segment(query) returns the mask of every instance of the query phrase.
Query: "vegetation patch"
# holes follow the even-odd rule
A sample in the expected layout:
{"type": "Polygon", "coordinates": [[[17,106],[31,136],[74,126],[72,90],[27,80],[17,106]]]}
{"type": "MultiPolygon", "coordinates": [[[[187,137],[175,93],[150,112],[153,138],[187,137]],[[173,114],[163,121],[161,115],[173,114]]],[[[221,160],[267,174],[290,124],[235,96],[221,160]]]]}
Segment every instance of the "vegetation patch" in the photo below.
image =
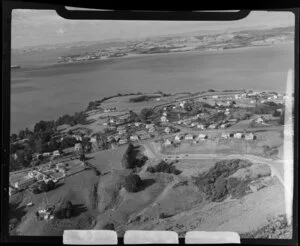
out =
{"type": "Polygon", "coordinates": [[[207,173],[201,174],[193,178],[195,183],[206,196],[206,198],[212,201],[219,202],[223,201],[225,199],[230,195],[233,197],[237,198],[245,195],[248,189],[248,180],[242,180],[234,178],[227,178],[234,173],[238,170],[238,169],[253,165],[249,161],[237,159],[233,159],[231,160],[222,160],[217,162],[214,167],[210,169],[207,173]]]}
{"type": "Polygon", "coordinates": [[[292,226],[287,224],[287,220],[285,215],[278,215],[280,216],[269,218],[267,221],[266,225],[265,225],[258,229],[251,232],[241,234],[240,236],[241,238],[258,239],[292,239],[292,226]]]}
{"type": "Polygon", "coordinates": [[[154,173],[160,172],[161,173],[168,173],[178,175],[183,171],[178,170],[173,164],[175,163],[172,163],[168,164],[168,163],[162,160],[160,163],[155,166],[149,166],[146,170],[147,172],[154,173]]]}

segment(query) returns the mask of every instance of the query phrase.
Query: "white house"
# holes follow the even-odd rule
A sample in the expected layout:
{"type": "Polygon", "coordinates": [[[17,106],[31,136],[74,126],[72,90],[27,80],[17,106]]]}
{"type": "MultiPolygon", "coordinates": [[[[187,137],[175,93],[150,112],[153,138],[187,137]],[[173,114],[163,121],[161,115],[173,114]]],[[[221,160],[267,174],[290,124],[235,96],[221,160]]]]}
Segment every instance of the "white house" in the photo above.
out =
{"type": "Polygon", "coordinates": [[[125,144],[129,141],[125,138],[119,140],[119,144],[125,144]]]}
{"type": "Polygon", "coordinates": [[[182,136],[178,135],[176,135],[174,139],[174,140],[178,142],[182,140],[182,136]]]}
{"type": "Polygon", "coordinates": [[[221,137],[225,139],[226,139],[230,138],[230,134],[228,133],[222,133],[221,137]]]}
{"type": "Polygon", "coordinates": [[[155,132],[155,128],[153,127],[149,129],[148,132],[151,133],[155,132]]]}
{"type": "Polygon", "coordinates": [[[164,143],[165,146],[168,146],[172,144],[172,142],[168,139],[166,139],[164,143]]]}
{"type": "Polygon", "coordinates": [[[218,99],[218,95],[215,95],[211,97],[214,99],[218,99]]]}
{"type": "Polygon", "coordinates": [[[205,126],[202,124],[198,124],[197,127],[198,128],[203,130],[204,128],[205,130],[205,126]]]}
{"type": "Polygon", "coordinates": [[[125,134],[127,132],[126,129],[122,129],[124,130],[119,130],[118,133],[121,134],[125,134]]]}
{"type": "Polygon", "coordinates": [[[90,140],[91,143],[96,143],[97,142],[97,138],[94,136],[95,137],[91,137],[90,140]]]}
{"type": "Polygon", "coordinates": [[[254,140],[255,139],[255,135],[252,133],[248,133],[245,135],[245,139],[248,140],[254,140]]]}
{"type": "Polygon", "coordinates": [[[265,120],[261,117],[258,118],[254,120],[256,121],[254,122],[259,123],[263,123],[264,121],[265,120]]]}
{"type": "Polygon", "coordinates": [[[186,102],[187,101],[184,101],[180,102],[179,106],[183,108],[184,108],[184,106],[186,102]]]}
{"type": "Polygon", "coordinates": [[[139,126],[142,124],[139,122],[135,122],[134,125],[138,127],[139,126]]]}
{"type": "Polygon", "coordinates": [[[199,134],[197,138],[197,140],[203,140],[207,139],[208,136],[205,134],[199,134]]]}
{"type": "Polygon", "coordinates": [[[171,129],[168,127],[167,127],[163,130],[167,133],[170,133],[171,129]]]}
{"type": "Polygon", "coordinates": [[[222,124],[221,123],[220,128],[226,128],[227,124],[222,124]]]}
{"type": "Polygon", "coordinates": [[[193,135],[192,134],[188,134],[185,136],[185,140],[193,140],[193,135]]]}
{"type": "Polygon", "coordinates": [[[238,132],[234,134],[234,138],[235,138],[239,139],[243,137],[243,133],[238,132]]]}
{"type": "Polygon", "coordinates": [[[139,140],[138,136],[137,135],[134,135],[130,136],[130,138],[131,141],[135,141],[139,140]]]}
{"type": "Polygon", "coordinates": [[[82,150],[82,146],[81,143],[76,143],[74,147],[74,151],[81,151],[82,150]]]}
{"type": "Polygon", "coordinates": [[[161,122],[168,122],[168,118],[167,120],[166,116],[162,116],[161,118],[161,122]]]}
{"type": "Polygon", "coordinates": [[[154,127],[154,126],[153,122],[152,124],[146,124],[146,127],[145,125],[146,129],[148,129],[154,127]]]}
{"type": "Polygon", "coordinates": [[[163,114],[163,116],[167,116],[167,112],[163,112],[162,116],[163,114]]]}
{"type": "Polygon", "coordinates": [[[209,129],[216,129],[217,125],[216,127],[216,124],[211,124],[210,126],[209,124],[209,129]]]}
{"type": "Polygon", "coordinates": [[[51,153],[47,152],[46,152],[42,154],[43,157],[47,157],[51,155],[51,153]]]}
{"type": "Polygon", "coordinates": [[[55,150],[55,152],[54,150],[52,155],[56,157],[60,156],[59,150],[55,150]]]}

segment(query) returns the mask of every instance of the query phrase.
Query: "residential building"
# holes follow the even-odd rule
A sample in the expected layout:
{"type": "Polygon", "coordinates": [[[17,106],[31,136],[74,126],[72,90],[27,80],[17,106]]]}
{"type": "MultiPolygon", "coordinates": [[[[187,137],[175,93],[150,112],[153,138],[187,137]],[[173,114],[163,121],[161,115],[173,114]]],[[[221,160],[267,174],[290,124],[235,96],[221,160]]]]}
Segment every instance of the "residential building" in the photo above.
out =
{"type": "Polygon", "coordinates": [[[18,182],[16,182],[14,186],[19,190],[22,190],[27,188],[31,185],[36,182],[36,179],[33,177],[27,177],[29,176],[25,177],[21,180],[18,182]]]}
{"type": "Polygon", "coordinates": [[[129,141],[125,138],[123,138],[119,140],[119,144],[125,144],[129,141]]]}
{"type": "Polygon", "coordinates": [[[204,128],[205,130],[205,126],[202,124],[198,124],[197,127],[198,128],[203,130],[204,128]]]}
{"type": "Polygon", "coordinates": [[[162,116],[161,118],[161,122],[168,122],[168,120],[166,116],[162,116]]]}
{"type": "Polygon", "coordinates": [[[239,139],[243,137],[243,133],[238,132],[234,134],[234,138],[235,138],[239,139]]]}
{"type": "Polygon", "coordinates": [[[154,124],[152,123],[150,124],[146,124],[145,128],[146,126],[146,130],[147,129],[154,127],[154,124]]]}
{"type": "Polygon", "coordinates": [[[220,128],[226,128],[227,124],[222,124],[221,123],[220,128]]]}
{"type": "Polygon", "coordinates": [[[136,122],[133,124],[137,127],[141,125],[141,123],[140,122],[136,122]]]}
{"type": "Polygon", "coordinates": [[[117,127],[117,131],[121,131],[126,129],[126,126],[122,125],[124,126],[119,126],[117,127]]]}
{"type": "Polygon", "coordinates": [[[221,137],[225,139],[226,139],[230,138],[230,134],[228,133],[222,133],[221,137]]]}
{"type": "Polygon", "coordinates": [[[197,138],[197,140],[204,140],[208,138],[209,137],[205,134],[199,134],[197,138]]]}
{"type": "Polygon", "coordinates": [[[178,135],[176,135],[174,139],[176,139],[174,140],[178,142],[182,140],[182,136],[178,135]]]}
{"type": "Polygon", "coordinates": [[[218,95],[213,95],[212,98],[214,99],[218,99],[218,95]]]}
{"type": "Polygon", "coordinates": [[[185,136],[185,140],[193,140],[193,138],[194,138],[192,134],[188,134],[185,136]]]}
{"type": "Polygon", "coordinates": [[[217,125],[216,124],[212,124],[207,127],[210,129],[216,129],[217,127],[217,125]]]}
{"type": "Polygon", "coordinates": [[[119,130],[118,133],[121,134],[121,135],[126,133],[128,131],[125,129],[123,130],[119,130]]]}
{"type": "Polygon", "coordinates": [[[235,118],[231,118],[233,119],[229,119],[228,122],[232,124],[238,123],[236,122],[239,121],[235,118]]]}
{"type": "Polygon", "coordinates": [[[255,135],[252,133],[248,133],[245,135],[245,139],[248,140],[254,140],[255,139],[255,135]]]}
{"type": "Polygon", "coordinates": [[[76,143],[74,147],[74,151],[81,151],[82,150],[82,146],[81,143],[76,143]]]}
{"type": "Polygon", "coordinates": [[[168,146],[172,144],[172,142],[168,139],[166,139],[164,143],[165,146],[168,146]]]}
{"type": "Polygon", "coordinates": [[[59,150],[55,150],[55,152],[54,150],[52,155],[56,157],[60,156],[60,154],[59,150]]]}
{"type": "Polygon", "coordinates": [[[165,133],[169,134],[171,130],[169,127],[167,127],[164,129],[165,133]]]}
{"type": "Polygon", "coordinates": [[[155,132],[155,128],[153,127],[149,129],[148,132],[151,133],[155,132]]]}
{"type": "Polygon", "coordinates": [[[255,120],[256,123],[263,123],[264,121],[265,120],[261,117],[257,118],[255,120]]]}
{"type": "MultiPolygon", "coordinates": [[[[147,134],[147,131],[143,130],[139,130],[141,131],[137,131],[134,133],[137,133],[135,134],[139,136],[147,134]]],[[[150,129],[151,129],[151,128],[150,127],[150,129]]]]}
{"type": "Polygon", "coordinates": [[[130,136],[130,138],[131,141],[135,141],[139,140],[138,136],[137,135],[134,135],[130,136]]]}
{"type": "Polygon", "coordinates": [[[149,139],[151,137],[147,132],[146,134],[140,135],[140,139],[142,140],[149,139]]]}
{"type": "Polygon", "coordinates": [[[47,157],[51,155],[51,153],[47,152],[46,152],[42,154],[44,156],[42,157],[47,157]]]}
{"type": "Polygon", "coordinates": [[[167,112],[163,112],[163,116],[167,116],[167,112]]]}

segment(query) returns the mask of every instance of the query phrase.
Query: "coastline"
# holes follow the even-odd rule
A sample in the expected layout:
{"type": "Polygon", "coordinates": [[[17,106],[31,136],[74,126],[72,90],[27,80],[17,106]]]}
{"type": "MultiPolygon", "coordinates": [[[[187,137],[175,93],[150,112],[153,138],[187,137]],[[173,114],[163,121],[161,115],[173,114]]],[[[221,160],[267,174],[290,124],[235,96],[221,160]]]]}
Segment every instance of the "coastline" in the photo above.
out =
{"type": "Polygon", "coordinates": [[[30,71],[48,68],[52,68],[68,66],[84,64],[95,64],[99,63],[112,62],[126,59],[143,58],[157,56],[157,57],[162,56],[169,55],[184,54],[206,55],[225,54],[235,52],[243,51],[247,50],[263,48],[273,48],[279,46],[284,46],[290,44],[294,44],[294,41],[288,41],[280,43],[261,45],[256,45],[240,47],[235,47],[227,49],[219,50],[207,50],[211,48],[189,50],[187,51],[176,51],[157,53],[150,53],[142,54],[134,53],[130,53],[125,56],[119,57],[113,57],[102,59],[89,60],[83,61],[57,63],[50,64],[43,66],[35,67],[29,68],[31,67],[17,69],[20,71],[30,71]]]}

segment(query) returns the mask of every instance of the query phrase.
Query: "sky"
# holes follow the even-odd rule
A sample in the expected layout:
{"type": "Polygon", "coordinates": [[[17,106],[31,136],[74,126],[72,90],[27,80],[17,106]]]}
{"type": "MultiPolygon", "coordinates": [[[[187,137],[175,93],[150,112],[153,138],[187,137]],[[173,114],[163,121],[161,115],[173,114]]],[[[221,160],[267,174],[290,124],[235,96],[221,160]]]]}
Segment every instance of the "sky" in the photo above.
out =
{"type": "Polygon", "coordinates": [[[50,44],[69,43],[83,41],[100,41],[110,39],[115,39],[119,38],[123,39],[140,38],[157,35],[175,34],[205,30],[218,31],[234,28],[239,29],[264,28],[269,27],[290,26],[294,25],[294,17],[293,13],[287,12],[275,12],[259,11],[251,12],[246,18],[236,21],[216,21],[212,22],[192,21],[128,21],[106,20],[69,20],[59,16],[54,10],[39,10],[17,9],[12,11],[12,31],[11,44],[13,49],[22,48],[28,46],[45,45],[50,44]]]}

